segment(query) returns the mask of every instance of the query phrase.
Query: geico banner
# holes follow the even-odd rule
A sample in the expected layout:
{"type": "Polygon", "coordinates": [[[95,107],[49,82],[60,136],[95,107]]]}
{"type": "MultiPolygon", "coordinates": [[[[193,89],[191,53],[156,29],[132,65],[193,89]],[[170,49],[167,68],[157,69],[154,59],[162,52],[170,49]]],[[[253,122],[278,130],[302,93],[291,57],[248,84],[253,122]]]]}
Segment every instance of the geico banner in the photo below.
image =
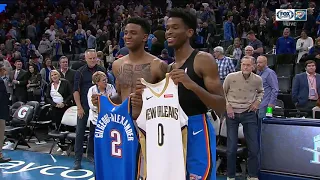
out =
{"type": "MultiPolygon", "coordinates": [[[[11,174],[11,177],[13,174],[17,174],[17,179],[21,178],[21,174],[23,173],[23,174],[27,172],[34,171],[31,173],[37,173],[41,174],[45,176],[60,176],[64,178],[75,179],[81,179],[94,180],[94,174],[92,171],[84,169],[75,170],[71,169],[68,167],[60,166],[48,165],[37,165],[34,163],[27,163],[23,161],[11,161],[9,162],[0,164],[0,169],[3,169],[1,174],[11,174]]],[[[34,174],[36,178],[38,176],[34,174]]]]}

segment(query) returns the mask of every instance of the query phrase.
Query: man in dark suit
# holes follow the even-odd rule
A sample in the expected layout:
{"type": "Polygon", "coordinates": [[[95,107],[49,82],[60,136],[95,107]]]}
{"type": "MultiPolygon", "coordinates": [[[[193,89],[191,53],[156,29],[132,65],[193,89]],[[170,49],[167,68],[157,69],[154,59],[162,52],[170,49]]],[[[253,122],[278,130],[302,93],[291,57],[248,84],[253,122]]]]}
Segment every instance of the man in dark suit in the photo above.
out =
{"type": "Polygon", "coordinates": [[[69,81],[70,84],[72,88],[72,93],[73,91],[74,79],[75,73],[76,71],[72,69],[69,68],[69,64],[68,59],[66,56],[61,56],[59,60],[59,68],[58,72],[60,73],[61,77],[62,78],[63,78],[69,81]]]}
{"type": "Polygon", "coordinates": [[[306,72],[302,73],[296,75],[293,82],[292,93],[292,100],[298,109],[302,111],[309,112],[309,116],[311,116],[311,112],[313,107],[315,107],[320,94],[320,75],[316,73],[316,62],[312,60],[308,60],[305,64],[305,68],[306,72]]]}
{"type": "Polygon", "coordinates": [[[16,60],[15,65],[16,69],[10,73],[9,78],[9,86],[11,86],[13,88],[12,103],[14,103],[18,101],[26,102],[27,96],[27,86],[26,88],[27,80],[27,71],[23,70],[22,67],[23,64],[22,64],[21,60],[16,60]]]}
{"type": "MultiPolygon", "coordinates": [[[[4,135],[5,125],[5,121],[9,119],[9,110],[8,106],[9,102],[9,96],[7,92],[5,84],[2,78],[0,78],[0,118],[0,163],[3,163],[8,162],[12,159],[8,158],[5,158],[2,153],[2,149],[4,142],[4,135]]],[[[3,65],[4,64],[0,64],[0,77],[3,77],[4,75],[5,69],[3,65]]]]}

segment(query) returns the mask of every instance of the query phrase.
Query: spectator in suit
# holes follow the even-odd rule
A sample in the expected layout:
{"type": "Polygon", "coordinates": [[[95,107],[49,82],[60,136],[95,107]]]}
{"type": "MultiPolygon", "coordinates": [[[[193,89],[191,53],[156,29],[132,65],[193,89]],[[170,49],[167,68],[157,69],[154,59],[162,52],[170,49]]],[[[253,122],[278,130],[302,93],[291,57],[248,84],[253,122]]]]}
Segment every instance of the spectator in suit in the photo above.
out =
{"type": "Polygon", "coordinates": [[[61,78],[60,73],[56,70],[52,70],[50,73],[50,83],[47,88],[46,97],[47,102],[52,105],[52,119],[53,121],[56,125],[56,129],[58,129],[61,123],[62,118],[65,111],[70,107],[71,101],[73,97],[72,95],[72,91],[70,83],[66,80],[61,78]]]}
{"type": "MultiPolygon", "coordinates": [[[[76,72],[75,76],[74,87],[74,91],[73,95],[77,108],[78,117],[76,130],[75,153],[75,158],[74,169],[76,170],[81,169],[81,164],[83,153],[83,148],[84,136],[87,125],[88,118],[89,112],[89,106],[87,97],[87,93],[89,89],[92,85],[92,74],[98,71],[106,72],[105,68],[102,67],[96,64],[98,63],[97,59],[97,52],[93,49],[88,49],[85,53],[85,57],[87,64],[83,66],[76,72]]],[[[87,157],[90,161],[94,162],[94,156],[93,147],[90,146],[90,144],[94,144],[89,142],[89,145],[87,151],[87,157]]],[[[89,135],[89,141],[93,141],[93,137],[89,135]]],[[[94,124],[90,123],[90,127],[94,124]]]]}
{"type": "Polygon", "coordinates": [[[305,70],[307,71],[296,75],[293,82],[292,93],[292,100],[293,102],[299,110],[308,112],[308,116],[312,118],[312,114],[311,112],[312,108],[316,106],[316,103],[319,97],[320,91],[320,75],[316,73],[316,65],[315,61],[311,60],[307,60],[305,64],[305,70]]]}
{"type": "MultiPolygon", "coordinates": [[[[6,88],[5,84],[2,78],[0,78],[0,110],[1,108],[0,115],[0,163],[5,163],[11,161],[11,159],[10,158],[6,158],[3,156],[2,149],[4,142],[4,133],[6,124],[5,123],[9,118],[9,106],[8,108],[9,101],[9,97],[6,88]]],[[[5,72],[5,70],[4,65],[0,64],[0,77],[4,76],[5,72]]]]}
{"type": "Polygon", "coordinates": [[[75,73],[76,71],[72,69],[69,68],[69,61],[67,57],[65,56],[61,56],[59,60],[59,66],[61,68],[57,71],[60,73],[61,78],[63,78],[69,81],[69,82],[71,86],[73,91],[74,79],[75,73]]]}
{"type": "Polygon", "coordinates": [[[26,88],[27,80],[27,73],[26,71],[22,69],[22,64],[21,60],[16,60],[15,65],[16,69],[10,73],[9,78],[9,87],[12,87],[13,89],[12,103],[14,103],[18,101],[26,102],[27,100],[27,86],[26,88]]]}

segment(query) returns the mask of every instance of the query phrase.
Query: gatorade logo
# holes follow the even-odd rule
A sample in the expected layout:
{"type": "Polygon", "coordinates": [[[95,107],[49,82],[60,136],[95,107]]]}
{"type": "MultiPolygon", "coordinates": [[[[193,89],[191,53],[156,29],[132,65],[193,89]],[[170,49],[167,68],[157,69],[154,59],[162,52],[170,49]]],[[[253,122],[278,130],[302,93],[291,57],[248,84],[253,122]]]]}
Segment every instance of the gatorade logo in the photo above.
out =
{"type": "Polygon", "coordinates": [[[27,112],[29,109],[28,107],[21,107],[18,112],[18,114],[17,114],[19,118],[24,118],[26,116],[27,112]]]}

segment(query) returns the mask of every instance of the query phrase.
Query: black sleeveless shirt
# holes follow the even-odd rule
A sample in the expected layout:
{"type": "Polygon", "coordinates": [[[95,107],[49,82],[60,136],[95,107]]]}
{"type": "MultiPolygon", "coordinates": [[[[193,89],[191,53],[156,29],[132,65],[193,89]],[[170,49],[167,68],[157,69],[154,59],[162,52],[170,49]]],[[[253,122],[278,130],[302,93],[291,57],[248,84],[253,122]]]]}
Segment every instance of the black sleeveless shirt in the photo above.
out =
{"type": "MultiPolygon", "coordinates": [[[[181,83],[178,84],[179,102],[181,107],[186,114],[187,116],[191,116],[206,113],[208,109],[207,109],[206,105],[202,102],[194,92],[185,88],[181,83]]],[[[206,89],[204,83],[203,78],[200,77],[195,73],[194,68],[194,61],[195,57],[199,51],[195,49],[185,62],[179,69],[184,69],[190,78],[192,80],[201,87],[205,89],[206,89]]]]}

